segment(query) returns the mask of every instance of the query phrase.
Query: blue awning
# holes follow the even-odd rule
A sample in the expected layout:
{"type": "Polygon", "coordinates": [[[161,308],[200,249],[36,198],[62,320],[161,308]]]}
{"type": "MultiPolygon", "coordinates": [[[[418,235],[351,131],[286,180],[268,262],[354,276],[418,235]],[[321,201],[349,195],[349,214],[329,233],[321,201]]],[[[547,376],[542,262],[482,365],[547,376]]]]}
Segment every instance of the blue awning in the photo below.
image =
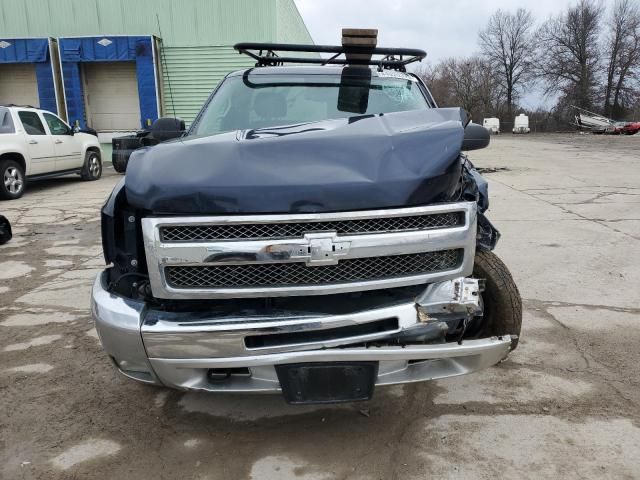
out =
{"type": "Polygon", "coordinates": [[[102,37],[62,38],[60,41],[60,48],[61,60],[67,62],[104,61],[127,61],[134,60],[143,52],[139,52],[140,48],[150,47],[150,37],[122,36],[106,36],[102,37]]]}
{"type": "Polygon", "coordinates": [[[49,58],[48,38],[31,38],[29,39],[0,39],[0,63],[34,63],[47,62],[49,58]]]}
{"type": "Polygon", "coordinates": [[[51,63],[48,38],[28,38],[12,39],[0,39],[0,64],[8,64],[23,63],[34,64],[39,98],[39,107],[52,112],[57,113],[57,104],[54,75],[51,63]]]}

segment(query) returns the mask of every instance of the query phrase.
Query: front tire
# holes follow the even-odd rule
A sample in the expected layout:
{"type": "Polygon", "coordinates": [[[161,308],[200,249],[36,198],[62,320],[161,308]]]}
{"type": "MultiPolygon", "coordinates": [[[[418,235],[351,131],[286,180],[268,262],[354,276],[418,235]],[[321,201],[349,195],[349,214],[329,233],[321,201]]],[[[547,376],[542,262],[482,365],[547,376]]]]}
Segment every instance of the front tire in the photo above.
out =
{"type": "Polygon", "coordinates": [[[512,341],[512,350],[517,347],[521,331],[522,319],[522,302],[520,294],[511,274],[506,266],[493,252],[483,249],[477,249],[473,273],[474,278],[485,279],[485,289],[482,293],[484,308],[484,315],[478,319],[480,323],[473,333],[473,337],[482,338],[495,336],[510,335],[517,336],[512,341]]]}
{"type": "Polygon", "coordinates": [[[87,181],[92,181],[97,180],[101,178],[102,170],[102,165],[100,153],[91,150],[86,152],[85,158],[85,162],[82,170],[81,175],[82,180],[87,181]]]}
{"type": "Polygon", "coordinates": [[[26,185],[24,170],[20,164],[13,160],[8,159],[6,160],[0,160],[0,180],[3,180],[0,184],[0,199],[12,200],[20,198],[23,195],[26,185]]]}

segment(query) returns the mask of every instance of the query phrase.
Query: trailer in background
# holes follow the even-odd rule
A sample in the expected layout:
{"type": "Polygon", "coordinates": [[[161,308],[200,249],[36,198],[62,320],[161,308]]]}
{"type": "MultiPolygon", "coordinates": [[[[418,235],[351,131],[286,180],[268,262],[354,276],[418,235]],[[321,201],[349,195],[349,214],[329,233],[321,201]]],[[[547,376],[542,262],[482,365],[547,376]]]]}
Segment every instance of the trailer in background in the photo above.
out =
{"type": "Polygon", "coordinates": [[[500,133],[500,121],[498,118],[492,117],[494,118],[485,118],[483,121],[483,126],[491,132],[489,133],[498,134],[500,133]]]}
{"type": "Polygon", "coordinates": [[[512,134],[526,134],[530,133],[529,121],[529,117],[522,113],[515,117],[514,122],[514,126],[512,130],[512,134]]]}

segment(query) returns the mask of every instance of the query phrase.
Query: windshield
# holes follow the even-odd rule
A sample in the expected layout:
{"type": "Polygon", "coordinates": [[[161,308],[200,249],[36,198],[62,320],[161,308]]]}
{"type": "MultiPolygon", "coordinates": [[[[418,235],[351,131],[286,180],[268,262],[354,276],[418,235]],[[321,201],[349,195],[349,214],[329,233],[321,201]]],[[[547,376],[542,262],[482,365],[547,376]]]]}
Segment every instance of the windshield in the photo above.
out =
{"type": "Polygon", "coordinates": [[[250,75],[228,77],[214,95],[191,130],[190,135],[207,136],[240,129],[253,129],[350,117],[356,115],[377,114],[430,108],[421,90],[417,82],[407,77],[373,77],[363,85],[362,79],[355,77],[350,81],[349,77],[330,75],[250,75]],[[348,96],[353,96],[354,88],[357,95],[366,97],[364,103],[360,103],[361,110],[355,113],[344,106],[345,91],[348,96]]]}

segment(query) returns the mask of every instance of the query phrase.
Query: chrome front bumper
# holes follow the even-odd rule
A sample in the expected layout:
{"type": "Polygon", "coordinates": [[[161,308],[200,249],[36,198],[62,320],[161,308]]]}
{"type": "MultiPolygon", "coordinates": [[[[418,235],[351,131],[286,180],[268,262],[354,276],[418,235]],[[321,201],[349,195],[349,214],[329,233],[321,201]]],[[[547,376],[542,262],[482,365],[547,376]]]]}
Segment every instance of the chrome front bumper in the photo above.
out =
{"type": "Polygon", "coordinates": [[[430,285],[419,298],[421,313],[417,310],[415,301],[343,315],[281,317],[250,317],[218,318],[200,314],[171,314],[147,309],[144,303],[123,298],[106,292],[102,273],[95,281],[92,294],[92,310],[100,340],[118,370],[128,377],[141,381],[186,390],[233,392],[276,392],[281,391],[274,365],[306,362],[379,361],[376,386],[415,382],[466,374],[496,364],[509,354],[512,340],[510,336],[425,345],[370,347],[348,346],[383,339],[423,324],[424,319],[440,309],[450,314],[456,309],[474,308],[464,301],[465,279],[430,285]],[[299,332],[316,332],[348,326],[361,325],[390,318],[397,319],[397,329],[363,335],[249,349],[245,340],[247,336],[299,332]],[[211,379],[210,370],[243,369],[247,373],[230,375],[223,379],[211,379]],[[447,295],[457,298],[454,303],[442,304],[447,295]]]}

